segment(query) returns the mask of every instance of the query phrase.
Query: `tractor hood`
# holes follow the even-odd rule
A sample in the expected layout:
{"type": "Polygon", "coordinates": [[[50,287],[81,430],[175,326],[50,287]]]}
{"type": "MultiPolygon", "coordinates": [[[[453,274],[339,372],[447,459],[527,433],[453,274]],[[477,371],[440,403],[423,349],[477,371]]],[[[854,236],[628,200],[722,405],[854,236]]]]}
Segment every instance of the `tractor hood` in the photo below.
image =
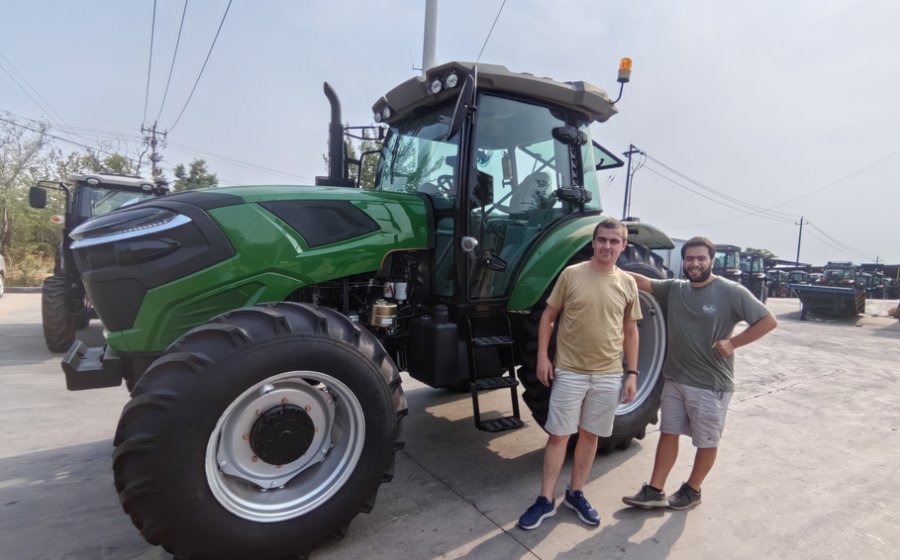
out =
{"type": "Polygon", "coordinates": [[[108,343],[120,352],[137,347],[143,350],[164,348],[180,332],[208,320],[216,310],[284,300],[302,287],[379,271],[390,251],[428,249],[433,243],[429,235],[426,201],[418,195],[333,187],[257,186],[253,187],[228,187],[186,192],[143,202],[86,222],[72,232],[74,259],[97,312],[109,332],[108,343]]]}

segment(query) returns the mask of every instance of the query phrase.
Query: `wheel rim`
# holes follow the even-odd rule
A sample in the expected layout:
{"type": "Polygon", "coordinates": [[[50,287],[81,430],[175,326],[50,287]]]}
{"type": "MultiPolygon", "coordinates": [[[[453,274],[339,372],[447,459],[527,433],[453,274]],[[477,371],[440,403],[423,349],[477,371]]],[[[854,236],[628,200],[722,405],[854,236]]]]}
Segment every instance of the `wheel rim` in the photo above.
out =
{"type": "Polygon", "coordinates": [[[365,440],[365,420],[359,400],[344,383],[325,373],[309,371],[290,371],[271,377],[249,388],[231,403],[221,415],[208,441],[205,460],[207,481],[214,496],[225,509],[242,518],[258,522],[278,522],[302,515],[322,505],[344,486],[358,463],[365,440]],[[276,453],[278,445],[284,448],[276,453]]]}
{"type": "Polygon", "coordinates": [[[666,341],[665,318],[659,303],[648,293],[640,292],[639,297],[643,317],[638,323],[641,343],[639,349],[639,367],[641,371],[638,377],[637,391],[632,402],[622,404],[617,408],[616,415],[625,415],[639,408],[651,395],[662,373],[662,367],[666,352],[666,341]]]}

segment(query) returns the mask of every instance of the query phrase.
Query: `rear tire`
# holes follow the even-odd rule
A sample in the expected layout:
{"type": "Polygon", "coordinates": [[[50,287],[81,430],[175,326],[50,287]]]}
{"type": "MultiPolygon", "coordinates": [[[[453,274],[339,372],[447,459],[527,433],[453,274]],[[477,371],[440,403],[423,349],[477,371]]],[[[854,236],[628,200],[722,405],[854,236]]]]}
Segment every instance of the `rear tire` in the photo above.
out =
{"type": "Polygon", "coordinates": [[[45,279],[42,290],[42,321],[45,340],[48,349],[53,352],[66,352],[75,340],[76,324],[76,318],[69,309],[69,289],[68,282],[65,277],[53,275],[45,279]]]}
{"type": "Polygon", "coordinates": [[[370,512],[379,486],[392,478],[395,451],[403,446],[402,420],[407,410],[398,370],[377,339],[336,311],[303,304],[284,303],[241,309],[218,317],[186,334],[153,363],[140,378],[122,414],[116,434],[113,459],[116,487],[124,508],[145,539],[184,559],[240,559],[265,557],[276,559],[305,556],[317,542],[342,535],[350,521],[361,511],[370,512]]]}

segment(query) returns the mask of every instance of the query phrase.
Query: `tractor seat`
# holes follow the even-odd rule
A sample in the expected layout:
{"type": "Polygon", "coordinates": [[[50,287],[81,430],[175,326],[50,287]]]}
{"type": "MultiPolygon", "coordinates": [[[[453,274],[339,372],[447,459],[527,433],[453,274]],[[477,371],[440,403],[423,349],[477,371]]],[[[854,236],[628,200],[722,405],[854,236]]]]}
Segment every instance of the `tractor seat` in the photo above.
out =
{"type": "Polygon", "coordinates": [[[509,215],[525,214],[544,207],[550,199],[551,183],[549,175],[545,172],[536,172],[530,174],[524,178],[514,190],[510,199],[509,210],[509,215]]]}

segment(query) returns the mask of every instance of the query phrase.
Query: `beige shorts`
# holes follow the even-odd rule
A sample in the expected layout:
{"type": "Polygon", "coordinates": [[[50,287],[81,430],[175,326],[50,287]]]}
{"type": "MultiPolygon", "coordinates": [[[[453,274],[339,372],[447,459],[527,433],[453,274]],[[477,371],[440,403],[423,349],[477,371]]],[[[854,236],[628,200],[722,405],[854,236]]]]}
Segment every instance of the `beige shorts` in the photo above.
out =
{"type": "Polygon", "coordinates": [[[727,409],[733,393],[725,391],[717,391],[689,386],[666,380],[662,395],[660,432],[667,434],[691,436],[693,445],[698,448],[717,448],[724,431],[727,409]]]}
{"type": "Polygon", "coordinates": [[[595,375],[583,374],[560,370],[556,370],[552,384],[548,417],[545,428],[548,433],[558,436],[576,434],[579,427],[600,437],[607,437],[611,435],[616,411],[621,401],[622,385],[622,373],[595,375]]]}

